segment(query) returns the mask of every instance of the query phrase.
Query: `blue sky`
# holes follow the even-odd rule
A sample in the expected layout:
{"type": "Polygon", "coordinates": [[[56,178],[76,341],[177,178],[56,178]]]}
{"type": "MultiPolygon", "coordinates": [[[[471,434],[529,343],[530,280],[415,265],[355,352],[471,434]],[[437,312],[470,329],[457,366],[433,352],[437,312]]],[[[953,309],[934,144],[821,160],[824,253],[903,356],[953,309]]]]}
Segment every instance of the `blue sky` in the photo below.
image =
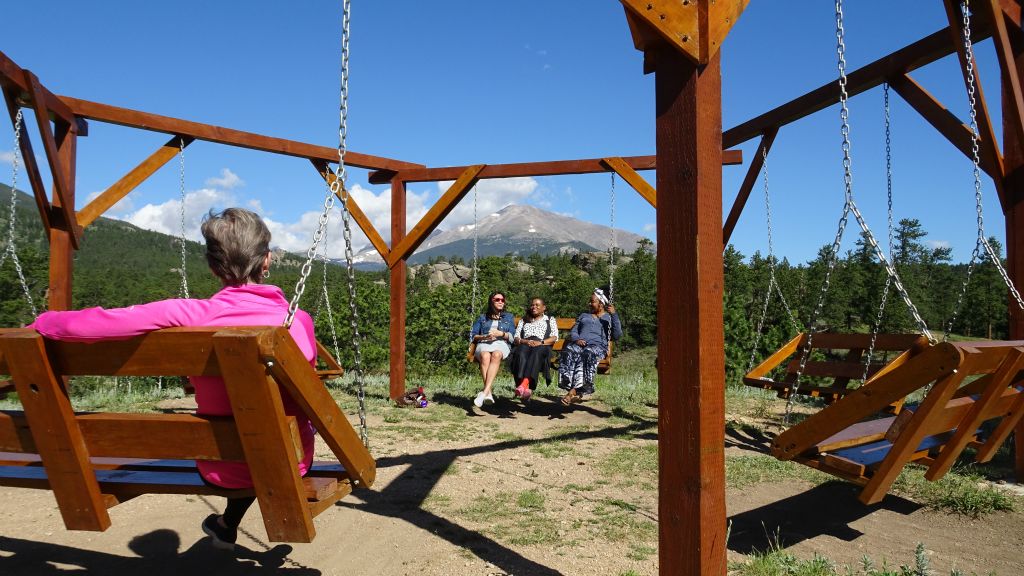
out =
{"type": "MultiPolygon", "coordinates": [[[[352,150],[437,166],[654,154],[654,77],[642,74],[642,54],[633,48],[621,5],[618,1],[424,2],[417,0],[355,0],[352,20],[349,143],[352,150]]],[[[6,4],[0,49],[58,94],[333,147],[337,141],[341,1],[269,2],[79,2],[50,0],[6,4]]],[[[836,78],[833,3],[820,0],[752,1],[723,46],[723,116],[726,129],[836,78]]],[[[323,183],[305,160],[198,142],[185,151],[188,234],[195,239],[200,216],[211,207],[246,205],[257,208],[271,223],[277,245],[299,252],[307,246],[323,196],[323,183]]],[[[842,172],[837,106],[782,129],[768,160],[776,253],[802,263],[831,241],[842,206],[842,172]]],[[[892,92],[895,216],[920,218],[932,243],[952,246],[955,260],[968,258],[976,235],[971,164],[892,92]]],[[[937,30],[946,22],[941,2],[859,0],[846,7],[847,59],[849,71],[937,30]]],[[[602,224],[610,222],[608,174],[487,181],[479,186],[481,216],[510,203],[527,203],[602,224]]],[[[854,196],[879,238],[886,237],[882,91],[878,88],[851,100],[854,196]]],[[[80,141],[77,184],[79,205],[111,184],[167,140],[168,136],[91,122],[90,136],[80,141]]],[[[174,160],[130,195],[111,215],[165,232],[178,233],[178,163],[174,160]]],[[[966,94],[955,56],[911,74],[956,114],[967,118],[966,94]]],[[[654,210],[620,180],[617,185],[616,226],[653,237],[654,210]]],[[[759,182],[732,240],[746,255],[766,247],[763,199],[759,182]]],[[[355,196],[387,239],[388,187],[367,185],[365,171],[354,170],[349,181],[355,196]]],[[[978,45],[979,68],[999,125],[997,69],[990,40],[978,45]]],[[[436,184],[412,184],[409,199],[410,221],[417,219],[442,192],[436,184]]],[[[994,191],[986,179],[986,232],[1003,238],[1003,222],[994,191]]],[[[9,182],[13,133],[5,121],[0,128],[0,181],[9,182]]],[[[746,167],[724,168],[724,210],[727,214],[746,167]]],[[[442,224],[446,228],[472,221],[471,195],[442,224]]],[[[844,248],[851,248],[857,234],[850,228],[844,248]]],[[[748,163],[757,142],[742,147],[748,163]]],[[[342,247],[332,240],[330,252],[339,256],[342,247]]]]}

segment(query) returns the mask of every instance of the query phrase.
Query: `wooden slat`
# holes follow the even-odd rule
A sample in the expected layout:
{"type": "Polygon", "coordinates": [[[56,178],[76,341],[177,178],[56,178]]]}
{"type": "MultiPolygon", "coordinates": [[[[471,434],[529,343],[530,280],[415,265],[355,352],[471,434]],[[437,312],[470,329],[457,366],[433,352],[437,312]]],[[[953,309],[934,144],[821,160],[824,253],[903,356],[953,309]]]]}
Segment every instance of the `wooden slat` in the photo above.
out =
{"type": "MultiPolygon", "coordinates": [[[[238,429],[269,539],[273,541],[311,542],[316,534],[309,511],[304,502],[296,452],[288,440],[289,434],[284,416],[282,399],[276,382],[268,375],[257,339],[267,330],[238,328],[222,330],[213,337],[213,344],[231,404],[232,412],[238,429]]],[[[307,369],[306,374],[319,384],[312,372],[307,369]]]]}
{"type": "MultiPolygon", "coordinates": [[[[838,361],[821,361],[810,360],[806,363],[802,376],[817,377],[830,377],[848,380],[853,379],[860,379],[864,373],[864,365],[858,362],[838,361]]],[[[788,364],[788,371],[794,373],[798,370],[799,361],[795,359],[788,364]]],[[[881,369],[885,365],[873,363],[868,372],[869,376],[881,369]]],[[[845,388],[845,384],[841,385],[837,382],[836,387],[845,388]]]]}
{"type": "MultiPolygon", "coordinates": [[[[989,436],[983,446],[979,447],[976,456],[976,461],[980,463],[988,462],[993,458],[1000,447],[1019,424],[1024,421],[1024,393],[1017,393],[1010,404],[1005,409],[1002,419],[989,436]]],[[[1016,438],[1023,438],[1024,434],[1022,434],[1016,438]]]]}
{"type": "Polygon", "coordinates": [[[481,164],[468,167],[408,233],[403,239],[393,246],[387,258],[387,262],[390,267],[409,257],[450,212],[479,179],[479,175],[486,165],[481,164]]]}
{"type": "Polygon", "coordinates": [[[791,355],[795,353],[804,341],[805,337],[805,333],[800,333],[793,338],[778,350],[747,373],[744,377],[744,382],[755,387],[762,385],[759,382],[791,355]]]}
{"type": "MultiPolygon", "coordinates": [[[[54,198],[59,198],[59,209],[69,233],[72,247],[78,249],[80,233],[74,214],[74,197],[73,190],[74,182],[66,180],[66,173],[60,162],[58,148],[53,129],[50,124],[49,115],[45,106],[45,98],[43,90],[36,77],[30,70],[24,70],[25,80],[30,90],[33,100],[35,115],[44,152],[49,164],[54,187],[54,198]]],[[[66,137],[74,137],[73,132],[66,137]]]]}
{"type": "Polygon", "coordinates": [[[179,154],[182,144],[186,147],[195,140],[190,137],[183,137],[175,136],[151,155],[84,207],[78,211],[77,218],[79,226],[85,228],[133,190],[169,161],[179,154]]]}
{"type": "Polygon", "coordinates": [[[321,379],[328,378],[336,378],[344,375],[344,369],[327,348],[318,340],[316,342],[318,359],[327,366],[327,370],[317,370],[317,374],[321,379]]]}
{"type": "MultiPolygon", "coordinates": [[[[185,120],[98,103],[60,95],[61,100],[78,116],[108,123],[181,136],[187,136],[200,140],[309,159],[317,159],[332,162],[338,161],[338,148],[315,145],[185,120]]],[[[418,168],[422,165],[349,151],[346,154],[346,164],[361,168],[394,170],[418,168]]]]}
{"type": "Polygon", "coordinates": [[[619,157],[602,158],[602,163],[621,177],[653,207],[657,209],[657,194],[655,188],[651,185],[631,167],[619,157]]]}
{"type": "MultiPolygon", "coordinates": [[[[955,52],[957,48],[950,39],[948,28],[944,28],[858,69],[847,74],[847,93],[851,97],[881,85],[888,78],[910,72],[955,52]]],[[[838,103],[840,94],[837,79],[754,118],[727,130],[723,134],[723,146],[731,148],[758,136],[771,127],[781,127],[838,103]]],[[[980,42],[991,34],[991,24],[984,18],[976,18],[972,24],[974,42],[980,42]]]]}
{"type": "Polygon", "coordinates": [[[376,463],[345,416],[319,380],[305,367],[309,365],[287,331],[281,328],[274,331],[272,336],[260,339],[262,357],[274,363],[269,368],[274,377],[290,394],[292,398],[309,417],[321,436],[348,472],[357,487],[371,487],[376,475],[376,463]]]}
{"type": "Polygon", "coordinates": [[[730,238],[752,190],[763,167],[766,154],[770,150],[778,131],[777,127],[770,127],[762,135],[761,140],[744,178],[725,223],[723,227],[723,250],[728,246],[730,238]]]}
{"type": "MultiPolygon", "coordinates": [[[[972,160],[973,156],[970,127],[962,122],[939,102],[926,90],[919,84],[907,75],[891,78],[890,82],[893,89],[916,111],[955,147],[972,160]]],[[[980,155],[982,169],[991,177],[1001,177],[992,161],[991,155],[980,155]]]]}
{"type": "MultiPolygon", "coordinates": [[[[1024,365],[1024,348],[1011,348],[1008,352],[997,370],[993,374],[990,383],[962,420],[957,423],[956,430],[925,474],[926,479],[934,481],[945,475],[970,441],[974,440],[975,432],[982,423],[989,418],[1005,391],[1014,389],[1009,386],[1024,365]]],[[[940,415],[932,418],[937,420],[940,415]]]]}
{"type": "MultiPolygon", "coordinates": [[[[39,171],[28,130],[24,128],[24,120],[23,118],[21,136],[19,142],[21,157],[28,180],[30,184],[44,230],[48,236],[51,225],[50,218],[51,206],[39,171]]],[[[3,93],[6,104],[13,127],[16,122],[17,111],[19,107],[12,95],[5,89],[3,93]]],[[[3,60],[3,55],[0,51],[0,64],[3,60]]]]}
{"type": "Polygon", "coordinates": [[[43,339],[31,330],[0,336],[0,344],[8,361],[26,417],[31,427],[33,440],[46,465],[46,471],[52,483],[52,489],[66,527],[72,529],[103,531],[110,525],[110,519],[98,485],[89,465],[87,448],[76,424],[69,399],[58,374],[54,372],[46,355],[43,339]]]}
{"type": "MultiPolygon", "coordinates": [[[[386,262],[390,249],[377,230],[361,209],[355,199],[350,194],[346,203],[348,210],[352,217],[374,247],[386,262]]],[[[329,170],[327,162],[322,160],[312,159],[312,164],[329,185],[333,185],[333,183],[336,178],[333,173],[329,170]]],[[[339,200],[343,200],[340,189],[336,195],[339,200]]]]}
{"type": "MultiPolygon", "coordinates": [[[[480,175],[480,179],[603,173],[608,172],[608,167],[602,163],[603,158],[591,158],[589,159],[546,161],[502,164],[488,164],[480,175]]],[[[422,168],[403,170],[398,174],[398,178],[407,183],[418,182],[429,182],[454,180],[471,166],[450,166],[448,167],[422,168]]],[[[656,170],[656,157],[652,155],[646,156],[620,156],[624,163],[634,170],[656,170]]],[[[723,150],[722,155],[722,165],[742,164],[742,150],[723,150]]],[[[394,175],[386,173],[371,173],[369,182],[375,184],[381,184],[389,182],[394,175]]]]}
{"type": "Polygon", "coordinates": [[[829,452],[851,446],[863,444],[884,439],[887,431],[896,417],[892,416],[854,424],[843,430],[818,443],[814,448],[818,453],[829,452]]]}

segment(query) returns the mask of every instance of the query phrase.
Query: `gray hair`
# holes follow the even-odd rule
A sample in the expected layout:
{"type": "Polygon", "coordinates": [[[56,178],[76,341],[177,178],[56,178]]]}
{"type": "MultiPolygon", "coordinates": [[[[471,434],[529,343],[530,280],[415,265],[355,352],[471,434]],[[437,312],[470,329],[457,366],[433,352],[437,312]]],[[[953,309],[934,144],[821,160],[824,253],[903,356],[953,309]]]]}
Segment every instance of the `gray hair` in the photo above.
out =
{"type": "Polygon", "coordinates": [[[203,220],[201,230],[206,242],[206,256],[208,264],[214,274],[219,277],[226,286],[239,286],[250,281],[258,283],[261,278],[263,261],[270,250],[269,246],[271,235],[266,225],[257,214],[242,208],[228,208],[219,213],[209,212],[203,220]]]}

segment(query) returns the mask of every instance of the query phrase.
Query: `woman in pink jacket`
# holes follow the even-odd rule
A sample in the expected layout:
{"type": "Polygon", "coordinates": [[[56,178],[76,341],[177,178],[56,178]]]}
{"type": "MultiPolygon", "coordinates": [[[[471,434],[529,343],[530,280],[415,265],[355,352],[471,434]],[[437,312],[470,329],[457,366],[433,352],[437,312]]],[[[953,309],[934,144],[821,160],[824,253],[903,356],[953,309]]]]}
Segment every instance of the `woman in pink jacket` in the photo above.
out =
{"type": "MultiPolygon", "coordinates": [[[[79,311],[47,312],[40,315],[31,327],[47,338],[59,340],[90,341],[133,337],[150,331],[177,326],[236,326],[281,325],[286,316],[289,304],[281,289],[261,282],[269,276],[271,235],[264,222],[255,213],[239,208],[229,208],[218,214],[210,213],[204,220],[201,230],[206,241],[206,259],[211,270],[221,281],[224,287],[209,299],[172,299],[110,310],[97,307],[79,311]]],[[[217,547],[233,549],[241,519],[254,501],[254,497],[229,498],[224,515],[210,515],[201,526],[217,547]]],[[[197,413],[203,415],[231,415],[231,406],[223,380],[218,377],[191,377],[191,381],[196,391],[197,413]]],[[[253,484],[246,463],[198,461],[197,466],[205,481],[224,488],[251,488],[253,484]]],[[[281,391],[286,414],[296,417],[305,454],[299,465],[300,473],[305,474],[312,462],[315,431],[310,421],[286,391],[281,391]]],[[[311,364],[316,360],[316,342],[312,320],[306,312],[298,310],[290,329],[292,337],[311,364]]]]}

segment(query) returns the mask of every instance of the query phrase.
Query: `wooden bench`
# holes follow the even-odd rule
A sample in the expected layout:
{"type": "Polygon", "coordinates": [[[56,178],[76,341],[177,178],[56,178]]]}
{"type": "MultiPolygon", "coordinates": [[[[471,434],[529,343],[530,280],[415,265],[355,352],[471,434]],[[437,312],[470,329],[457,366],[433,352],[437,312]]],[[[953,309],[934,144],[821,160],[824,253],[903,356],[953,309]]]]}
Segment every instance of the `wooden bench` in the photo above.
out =
{"type": "Polygon", "coordinates": [[[356,487],[369,487],[375,479],[375,462],[285,328],[278,327],[237,327],[229,328],[177,328],[157,331],[126,340],[83,343],[48,341],[31,329],[0,329],[0,373],[10,373],[24,411],[0,412],[0,485],[52,490],[67,529],[104,530],[111,524],[107,508],[137,496],[150,493],[213,494],[227,496],[256,495],[269,539],[276,542],[311,542],[316,533],[311,519],[356,487]],[[184,414],[73,413],[67,391],[68,377],[81,376],[219,376],[224,378],[234,417],[214,417],[184,414]],[[297,464],[303,453],[295,418],[284,415],[281,394],[283,388],[313,423],[340,463],[320,463],[304,478],[298,475],[297,464]],[[229,490],[205,484],[196,470],[195,460],[247,462],[255,485],[251,490],[229,490]]]}
{"type": "MultiPolygon", "coordinates": [[[[566,339],[562,337],[562,332],[566,332],[572,329],[576,322],[575,318],[555,318],[559,332],[557,341],[552,345],[551,366],[556,370],[558,369],[559,357],[566,343],[566,339]]],[[[611,368],[611,360],[614,347],[614,342],[609,338],[607,355],[598,363],[597,372],[601,374],[607,374],[611,368]]],[[[467,362],[476,362],[475,352],[476,346],[476,342],[471,342],[467,355],[467,362]]],[[[516,317],[515,322],[517,326],[520,318],[516,317]]]]}
{"type": "MultiPolygon", "coordinates": [[[[828,402],[832,402],[856,389],[850,384],[858,384],[865,372],[864,356],[871,344],[871,334],[824,333],[814,333],[800,384],[796,389],[797,394],[823,398],[828,402]],[[810,379],[825,380],[824,384],[810,383],[810,379]]],[[[744,376],[743,381],[746,385],[775,391],[780,398],[788,398],[793,392],[808,334],[800,333],[744,376]],[[785,371],[776,377],[770,375],[785,362],[785,371]]],[[[875,342],[872,362],[867,371],[868,380],[900,365],[928,345],[927,338],[918,334],[878,334],[875,342]],[[888,352],[899,352],[892,361],[887,363],[878,359],[888,352]]]]}
{"type": "Polygon", "coordinates": [[[878,375],[807,419],[783,432],[772,443],[772,454],[781,460],[792,460],[864,486],[859,499],[867,505],[881,500],[906,464],[914,461],[927,466],[926,479],[939,480],[968,446],[978,449],[974,460],[981,463],[990,461],[1024,414],[1024,387],[1020,383],[1024,366],[1024,341],[1011,342],[973,342],[941,343],[927,348],[896,367],[878,375]],[[904,408],[898,415],[876,418],[888,406],[929,385],[930,389],[918,406],[904,408]],[[986,421],[991,425],[991,433],[982,433],[986,421]]]}

